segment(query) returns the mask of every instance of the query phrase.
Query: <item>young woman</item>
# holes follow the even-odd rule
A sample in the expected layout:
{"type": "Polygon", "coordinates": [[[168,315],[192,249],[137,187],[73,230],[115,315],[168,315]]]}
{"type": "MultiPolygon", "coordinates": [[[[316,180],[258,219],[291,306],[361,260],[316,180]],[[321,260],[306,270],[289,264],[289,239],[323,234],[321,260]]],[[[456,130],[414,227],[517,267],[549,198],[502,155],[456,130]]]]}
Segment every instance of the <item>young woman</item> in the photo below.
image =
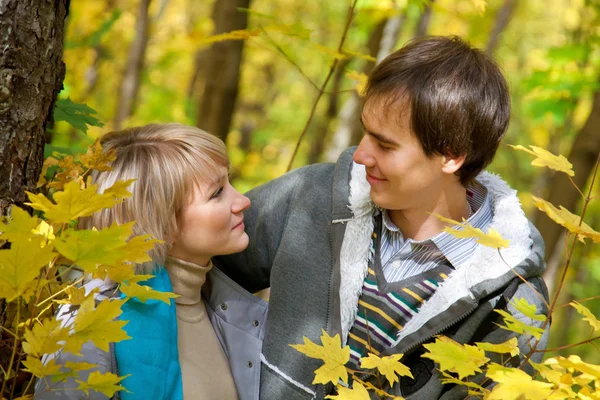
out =
{"type": "MultiPolygon", "coordinates": [[[[155,289],[173,292],[181,296],[174,301],[175,308],[160,302],[142,303],[132,298],[124,305],[121,319],[130,321],[124,328],[132,339],[113,344],[108,353],[87,342],[80,357],[64,352],[48,356],[63,364],[69,361],[85,361],[99,364],[98,371],[132,375],[122,382],[129,392],[119,392],[112,398],[129,399],[257,399],[263,324],[266,316],[266,302],[245,291],[212,266],[211,257],[239,252],[248,246],[248,237],[244,230],[243,213],[250,205],[250,201],[234,189],[228,181],[229,162],[224,144],[221,140],[197,128],[176,124],[154,124],[106,134],[102,139],[103,151],[116,151],[117,158],[111,165],[112,171],[96,173],[93,178],[100,192],[120,180],[137,179],[129,188],[134,196],[79,223],[84,227],[102,229],[114,223],[122,224],[135,220],[134,235],[148,234],[163,241],[151,251],[152,262],[136,266],[136,273],[156,275],[147,284],[155,289]]],[[[101,393],[90,391],[89,397],[78,390],[76,380],[86,380],[91,371],[85,371],[77,377],[57,384],[39,380],[36,389],[36,399],[77,398],[107,399],[101,393]]],[[[98,299],[120,297],[115,283],[95,280],[87,284],[87,289],[100,288],[98,299]]]]}

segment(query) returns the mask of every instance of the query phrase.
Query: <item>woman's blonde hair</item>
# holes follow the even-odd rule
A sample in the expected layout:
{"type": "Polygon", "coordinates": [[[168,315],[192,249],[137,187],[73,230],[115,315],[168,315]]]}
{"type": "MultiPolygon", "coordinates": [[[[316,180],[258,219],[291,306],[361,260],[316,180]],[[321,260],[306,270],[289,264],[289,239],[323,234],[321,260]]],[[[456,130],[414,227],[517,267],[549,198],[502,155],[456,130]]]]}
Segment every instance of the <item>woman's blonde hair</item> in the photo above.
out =
{"type": "Polygon", "coordinates": [[[171,122],[170,124],[151,124],[109,133],[101,138],[101,143],[105,152],[115,150],[117,158],[111,164],[112,171],[100,172],[95,171],[92,175],[93,181],[98,184],[98,191],[102,192],[120,180],[136,179],[127,189],[134,195],[114,207],[106,209],[80,221],[80,226],[85,229],[95,228],[100,229],[108,227],[114,222],[122,224],[136,220],[133,230],[134,235],[150,234],[165,243],[155,245],[150,254],[153,261],[136,266],[136,273],[147,273],[152,271],[155,266],[164,264],[169,247],[172,243],[178,230],[178,219],[185,204],[190,198],[195,184],[201,189],[207,184],[217,179],[223,166],[230,167],[225,145],[220,139],[197,128],[171,122]]]}

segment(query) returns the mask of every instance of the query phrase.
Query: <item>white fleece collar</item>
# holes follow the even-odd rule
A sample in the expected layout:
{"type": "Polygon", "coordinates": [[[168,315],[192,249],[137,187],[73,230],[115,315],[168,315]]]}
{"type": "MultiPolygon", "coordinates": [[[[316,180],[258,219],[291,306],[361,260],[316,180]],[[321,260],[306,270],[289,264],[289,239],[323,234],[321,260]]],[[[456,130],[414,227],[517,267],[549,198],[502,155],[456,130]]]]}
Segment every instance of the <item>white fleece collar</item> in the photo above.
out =
{"type": "MultiPolygon", "coordinates": [[[[421,328],[425,323],[444,312],[459,299],[468,296],[472,297],[471,288],[481,282],[499,277],[524,260],[529,253],[532,243],[528,221],[522,210],[516,193],[498,176],[483,171],[476,179],[487,188],[491,198],[494,216],[488,228],[495,228],[506,239],[510,241],[510,248],[501,250],[502,258],[495,249],[478,245],[469,263],[451,273],[447,279],[441,284],[429,300],[422,304],[418,313],[407,323],[399,334],[398,341],[421,328]]],[[[370,187],[366,179],[365,166],[353,163],[351,173],[349,207],[355,216],[347,221],[333,221],[347,223],[340,254],[341,282],[340,290],[341,324],[344,344],[356,317],[359,298],[362,292],[363,282],[367,274],[368,264],[372,249],[373,213],[375,207],[370,198],[370,187]]]]}

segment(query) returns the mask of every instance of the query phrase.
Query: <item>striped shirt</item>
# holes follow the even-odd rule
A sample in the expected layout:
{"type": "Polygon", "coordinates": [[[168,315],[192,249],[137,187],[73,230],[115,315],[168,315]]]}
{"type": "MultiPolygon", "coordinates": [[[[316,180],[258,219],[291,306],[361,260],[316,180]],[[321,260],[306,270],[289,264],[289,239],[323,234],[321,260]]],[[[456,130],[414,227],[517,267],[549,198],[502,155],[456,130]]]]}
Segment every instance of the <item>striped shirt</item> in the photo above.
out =
{"type": "MultiPolygon", "coordinates": [[[[390,219],[387,210],[383,210],[383,225],[380,252],[383,272],[386,282],[396,282],[429,270],[443,263],[449,262],[452,267],[457,268],[467,263],[476,248],[477,244],[473,238],[461,239],[444,232],[426,240],[416,241],[412,239],[404,239],[401,232],[390,219]]],[[[473,226],[485,232],[493,216],[491,202],[487,190],[477,182],[467,187],[467,201],[471,209],[471,215],[467,221],[473,226]]]]}

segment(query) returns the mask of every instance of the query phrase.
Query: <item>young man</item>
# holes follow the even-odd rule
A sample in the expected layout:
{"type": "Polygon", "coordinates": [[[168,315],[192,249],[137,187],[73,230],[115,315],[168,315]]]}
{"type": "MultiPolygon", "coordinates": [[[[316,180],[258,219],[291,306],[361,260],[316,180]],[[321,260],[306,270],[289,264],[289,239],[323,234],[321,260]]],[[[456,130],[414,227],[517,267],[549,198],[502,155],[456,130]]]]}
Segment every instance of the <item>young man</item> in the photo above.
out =
{"type": "MultiPolygon", "coordinates": [[[[498,177],[481,171],[491,162],[509,123],[510,102],[507,84],[495,62],[457,37],[431,37],[413,41],[387,58],[372,71],[362,115],[366,134],[358,147],[346,150],[335,164],[318,164],[300,168],[248,193],[253,205],[244,217],[251,244],[245,252],[216,260],[219,267],[250,291],[272,287],[261,365],[261,399],[322,399],[331,387],[312,384],[314,372],[321,364],[288,346],[302,342],[303,335],[318,343],[322,329],[341,336],[343,343],[350,345],[352,368],[367,351],[368,342],[379,356],[403,353],[402,362],[411,368],[414,379],[404,378],[386,391],[410,399],[463,399],[467,394],[462,386],[442,385],[434,362],[421,356],[424,344],[433,341],[435,335],[444,334],[463,344],[477,341],[502,342],[516,335],[497,326],[502,321],[493,308],[503,308],[528,323],[542,325],[523,316],[506,302],[521,297],[536,305],[539,313],[547,312],[537,291],[548,297],[542,279],[544,247],[539,233],[526,219],[515,193],[498,177]],[[467,219],[472,225],[486,231],[493,227],[510,243],[510,248],[499,251],[479,245],[472,239],[459,239],[442,231],[446,225],[433,214],[456,220],[467,219]],[[517,275],[529,281],[524,284],[517,275]]],[[[529,351],[532,338],[520,334],[519,341],[522,357],[529,351]]],[[[504,355],[508,365],[519,366],[520,359],[504,355]]],[[[538,348],[545,347],[546,331],[538,348]]]]}

